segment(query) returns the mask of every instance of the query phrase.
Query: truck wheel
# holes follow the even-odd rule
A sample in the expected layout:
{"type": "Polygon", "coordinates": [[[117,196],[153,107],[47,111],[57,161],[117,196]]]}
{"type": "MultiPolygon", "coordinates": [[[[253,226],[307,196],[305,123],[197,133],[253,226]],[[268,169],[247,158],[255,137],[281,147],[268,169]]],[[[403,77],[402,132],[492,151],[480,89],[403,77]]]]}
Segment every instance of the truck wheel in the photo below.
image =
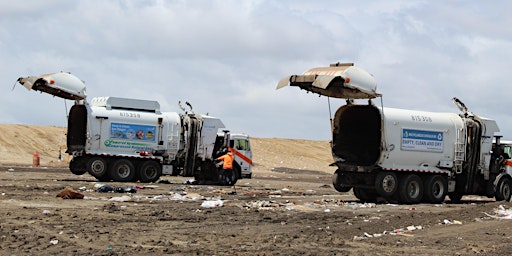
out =
{"type": "Polygon", "coordinates": [[[381,172],[376,176],[375,183],[375,187],[378,194],[384,197],[389,197],[395,194],[398,188],[398,179],[396,174],[392,172],[381,172]]]}
{"type": "Polygon", "coordinates": [[[444,200],[446,195],[447,189],[447,181],[443,176],[439,175],[432,175],[434,176],[430,176],[425,180],[424,187],[425,190],[424,195],[427,201],[431,203],[442,203],[444,200]]]}
{"type": "Polygon", "coordinates": [[[125,182],[130,181],[134,178],[135,174],[135,170],[134,166],[132,162],[126,159],[119,159],[114,162],[110,171],[110,176],[114,181],[121,182],[125,182]]]}
{"type": "Polygon", "coordinates": [[[461,200],[463,196],[462,193],[454,192],[452,192],[448,194],[449,198],[450,198],[450,202],[454,204],[458,204],[461,203],[461,200]]]}
{"type": "Polygon", "coordinates": [[[399,197],[401,202],[406,203],[412,204],[419,203],[423,196],[423,183],[421,179],[418,175],[412,174],[404,176],[400,183],[399,190],[399,197]]]}
{"type": "Polygon", "coordinates": [[[87,172],[94,177],[100,180],[106,180],[108,176],[107,169],[107,162],[104,158],[98,157],[93,157],[87,161],[86,168],[87,172]]]}
{"type": "Polygon", "coordinates": [[[346,192],[351,191],[349,190],[353,188],[349,186],[342,186],[341,183],[345,176],[343,172],[342,173],[339,169],[335,171],[332,177],[332,179],[333,187],[339,192],[346,192]]]}
{"type": "Polygon", "coordinates": [[[496,201],[510,201],[511,197],[511,180],[507,177],[502,177],[498,183],[497,189],[495,193],[496,201]]]}
{"type": "Polygon", "coordinates": [[[157,162],[153,161],[146,161],[141,164],[139,169],[138,172],[138,176],[141,182],[147,183],[156,182],[160,177],[162,173],[162,169],[161,165],[157,162]]]}
{"type": "Polygon", "coordinates": [[[86,171],[87,173],[85,160],[81,157],[75,157],[70,161],[69,168],[71,172],[72,173],[76,175],[82,175],[86,173],[86,171]]]}
{"type": "Polygon", "coordinates": [[[376,201],[377,195],[373,190],[358,188],[353,188],[353,192],[357,199],[358,198],[361,202],[366,203],[375,203],[376,201]]]}

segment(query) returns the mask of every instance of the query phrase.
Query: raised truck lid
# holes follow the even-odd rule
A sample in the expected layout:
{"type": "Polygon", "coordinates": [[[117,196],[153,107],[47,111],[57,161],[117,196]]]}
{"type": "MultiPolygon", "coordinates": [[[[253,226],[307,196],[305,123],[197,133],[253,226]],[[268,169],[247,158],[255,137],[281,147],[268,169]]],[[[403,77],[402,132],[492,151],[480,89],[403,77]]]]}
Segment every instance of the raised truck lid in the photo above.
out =
{"type": "Polygon", "coordinates": [[[53,73],[37,76],[20,77],[17,81],[29,90],[34,90],[43,92],[62,98],[72,100],[82,100],[86,98],[86,88],[84,83],[82,80],[68,72],[61,72],[57,73],[53,73]]]}
{"type": "Polygon", "coordinates": [[[325,96],[337,98],[354,99],[371,99],[382,95],[376,92],[377,83],[373,76],[366,71],[353,65],[353,63],[336,63],[331,65],[328,67],[319,67],[310,69],[306,71],[301,75],[294,75],[288,76],[280,80],[276,88],[279,89],[288,85],[293,86],[325,96]]]}

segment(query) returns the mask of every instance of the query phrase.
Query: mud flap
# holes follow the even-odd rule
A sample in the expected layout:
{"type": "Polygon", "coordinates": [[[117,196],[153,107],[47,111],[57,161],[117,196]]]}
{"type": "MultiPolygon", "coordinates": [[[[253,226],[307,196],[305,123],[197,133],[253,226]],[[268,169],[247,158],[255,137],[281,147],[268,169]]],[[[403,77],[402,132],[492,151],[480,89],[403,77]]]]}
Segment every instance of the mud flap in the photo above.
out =
{"type": "Polygon", "coordinates": [[[77,77],[69,73],[65,72],[55,73],[47,74],[39,76],[20,77],[17,81],[29,90],[34,90],[43,92],[62,98],[70,100],[82,100],[86,98],[86,88],[84,82],[77,77]]]}

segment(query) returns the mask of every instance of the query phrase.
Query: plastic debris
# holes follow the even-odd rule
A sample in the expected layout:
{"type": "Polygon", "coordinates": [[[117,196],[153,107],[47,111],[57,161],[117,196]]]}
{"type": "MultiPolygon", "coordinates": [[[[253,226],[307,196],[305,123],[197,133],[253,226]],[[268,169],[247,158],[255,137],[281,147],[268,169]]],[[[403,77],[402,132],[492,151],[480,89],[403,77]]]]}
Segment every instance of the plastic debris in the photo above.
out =
{"type": "Polygon", "coordinates": [[[59,243],[59,240],[55,239],[56,240],[52,240],[51,239],[50,244],[55,245],[59,243]]]}
{"type": "Polygon", "coordinates": [[[98,187],[98,184],[94,186],[98,188],[95,191],[96,192],[105,193],[109,192],[124,193],[136,193],[137,191],[137,189],[133,186],[115,187],[108,184],[101,185],[98,187]]]}
{"type": "Polygon", "coordinates": [[[46,215],[50,214],[50,211],[48,210],[44,210],[43,209],[42,214],[46,215]]]}
{"type": "Polygon", "coordinates": [[[223,201],[219,199],[215,200],[210,200],[204,201],[201,205],[201,207],[206,208],[222,207],[223,205],[223,201]]]}
{"type": "Polygon", "coordinates": [[[512,219],[512,208],[507,209],[502,205],[500,205],[495,209],[492,211],[496,214],[495,215],[491,215],[489,214],[484,212],[487,216],[498,219],[512,219]]]}
{"type": "Polygon", "coordinates": [[[446,219],[444,219],[443,224],[448,225],[454,225],[452,224],[461,225],[462,223],[463,222],[456,220],[450,221],[446,219]]]}
{"type": "Polygon", "coordinates": [[[123,202],[130,201],[133,199],[129,196],[125,195],[118,197],[113,197],[110,199],[108,200],[110,201],[123,202]]]}

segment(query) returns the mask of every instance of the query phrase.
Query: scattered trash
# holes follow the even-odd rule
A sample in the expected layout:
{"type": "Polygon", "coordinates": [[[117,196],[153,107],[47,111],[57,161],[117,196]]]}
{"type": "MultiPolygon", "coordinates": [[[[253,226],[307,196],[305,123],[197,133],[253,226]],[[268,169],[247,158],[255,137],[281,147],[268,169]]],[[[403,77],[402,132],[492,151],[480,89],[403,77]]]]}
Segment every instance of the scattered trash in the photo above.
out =
{"type": "Polygon", "coordinates": [[[51,213],[49,210],[44,210],[43,209],[42,214],[47,215],[51,213]]]}
{"type": "Polygon", "coordinates": [[[184,181],[184,184],[193,185],[197,185],[198,183],[198,181],[194,180],[188,180],[184,181]]]}
{"type": "Polygon", "coordinates": [[[366,232],[364,232],[362,236],[355,236],[353,237],[353,241],[358,241],[363,240],[369,238],[376,238],[381,237],[387,235],[398,235],[402,236],[413,237],[413,235],[408,233],[418,230],[422,230],[424,228],[421,226],[416,226],[412,225],[405,228],[401,228],[393,230],[392,232],[388,231],[384,231],[381,233],[370,234],[366,232]]]}
{"type": "Polygon", "coordinates": [[[304,195],[312,195],[316,194],[316,191],[312,190],[305,190],[303,194],[304,195]]]}
{"type": "MultiPolygon", "coordinates": [[[[101,185],[94,191],[97,192],[105,193],[108,192],[112,192],[114,191],[114,187],[110,185],[106,184],[105,185],[101,185]]],[[[99,184],[94,185],[96,186],[99,184]]]]}
{"type": "Polygon", "coordinates": [[[223,205],[223,201],[219,199],[215,200],[210,200],[204,201],[201,205],[201,207],[206,208],[222,207],[223,205]]]}
{"type": "Polygon", "coordinates": [[[81,187],[77,189],[81,191],[85,191],[88,189],[84,186],[81,187]]]}
{"type": "Polygon", "coordinates": [[[133,199],[129,196],[125,195],[122,196],[118,197],[113,197],[108,200],[110,201],[123,202],[130,201],[133,199]]]}
{"type": "Polygon", "coordinates": [[[446,219],[444,219],[443,224],[448,225],[454,225],[452,224],[461,225],[462,223],[463,222],[456,220],[450,221],[446,219]]]}
{"type": "Polygon", "coordinates": [[[68,187],[62,191],[58,193],[56,197],[59,197],[63,199],[83,199],[84,197],[84,195],[68,187]]]}
{"type": "Polygon", "coordinates": [[[133,186],[129,186],[125,187],[115,187],[115,192],[118,193],[136,193],[137,191],[137,189],[133,186]]]}
{"type": "Polygon", "coordinates": [[[495,215],[491,215],[484,212],[487,216],[498,219],[512,219],[512,208],[506,209],[505,208],[503,205],[499,205],[498,208],[494,209],[494,211],[495,215]]]}
{"type": "Polygon", "coordinates": [[[52,240],[51,239],[50,244],[55,245],[57,245],[59,242],[59,240],[55,239],[56,240],[52,240]]]}
{"type": "Polygon", "coordinates": [[[136,193],[137,191],[136,187],[132,186],[116,187],[112,186],[108,184],[104,184],[104,185],[99,184],[99,188],[97,183],[96,185],[94,186],[98,188],[94,191],[96,192],[105,193],[109,192],[122,193],[136,193]]]}
{"type": "Polygon", "coordinates": [[[10,168],[6,171],[10,172],[14,172],[14,169],[12,168],[10,168]]]}

